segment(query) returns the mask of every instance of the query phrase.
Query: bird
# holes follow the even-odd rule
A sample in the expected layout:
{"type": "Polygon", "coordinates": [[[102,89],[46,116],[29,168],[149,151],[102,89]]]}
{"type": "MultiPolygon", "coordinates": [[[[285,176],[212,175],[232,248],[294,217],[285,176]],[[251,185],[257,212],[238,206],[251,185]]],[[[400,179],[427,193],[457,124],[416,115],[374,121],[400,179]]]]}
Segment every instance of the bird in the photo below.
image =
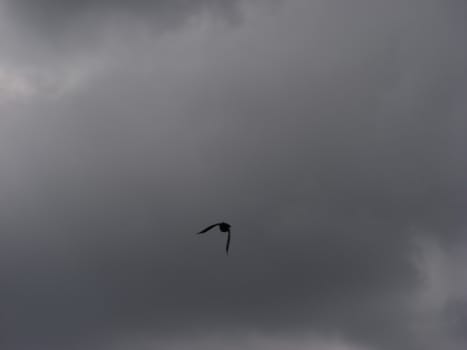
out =
{"type": "Polygon", "coordinates": [[[226,252],[227,256],[228,255],[229,247],[230,243],[231,235],[230,229],[231,225],[225,222],[218,222],[220,223],[213,224],[205,228],[196,234],[203,234],[217,226],[219,226],[219,230],[222,232],[227,232],[226,252]]]}

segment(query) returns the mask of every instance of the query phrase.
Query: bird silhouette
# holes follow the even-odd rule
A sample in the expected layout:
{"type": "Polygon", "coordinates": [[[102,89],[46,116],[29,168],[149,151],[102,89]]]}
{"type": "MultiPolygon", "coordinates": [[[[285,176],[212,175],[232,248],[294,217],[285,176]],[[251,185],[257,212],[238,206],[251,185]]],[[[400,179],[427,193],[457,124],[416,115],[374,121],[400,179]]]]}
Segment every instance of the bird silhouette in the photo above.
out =
{"type": "Polygon", "coordinates": [[[231,236],[230,229],[231,225],[227,223],[223,222],[221,222],[209,226],[197,233],[198,234],[203,234],[217,226],[219,226],[219,230],[222,232],[227,232],[226,252],[227,256],[228,254],[231,236]]]}

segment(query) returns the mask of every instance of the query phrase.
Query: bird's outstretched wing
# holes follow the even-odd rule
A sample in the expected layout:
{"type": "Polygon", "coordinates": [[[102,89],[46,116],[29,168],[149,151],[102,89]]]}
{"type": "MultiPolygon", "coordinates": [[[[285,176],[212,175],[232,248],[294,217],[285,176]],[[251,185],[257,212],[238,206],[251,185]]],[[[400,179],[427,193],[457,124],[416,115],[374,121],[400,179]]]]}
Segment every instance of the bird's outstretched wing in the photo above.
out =
{"type": "Polygon", "coordinates": [[[227,256],[228,254],[228,253],[230,242],[231,235],[230,233],[230,229],[227,233],[226,251],[227,256]]]}
{"type": "Polygon", "coordinates": [[[201,234],[206,232],[219,225],[219,223],[218,223],[211,225],[207,227],[201,231],[196,234],[201,234]]]}

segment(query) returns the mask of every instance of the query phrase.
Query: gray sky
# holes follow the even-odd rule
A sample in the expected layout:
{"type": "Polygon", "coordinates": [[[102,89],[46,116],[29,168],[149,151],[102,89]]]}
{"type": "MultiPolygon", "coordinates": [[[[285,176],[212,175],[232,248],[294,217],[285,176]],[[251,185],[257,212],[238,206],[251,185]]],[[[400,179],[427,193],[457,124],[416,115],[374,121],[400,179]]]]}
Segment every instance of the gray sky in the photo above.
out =
{"type": "Polygon", "coordinates": [[[467,101],[467,6],[460,0],[312,0],[268,1],[196,0],[188,1],[64,0],[0,0],[0,284],[0,347],[7,350],[243,349],[340,350],[459,350],[467,347],[467,219],[467,101]],[[193,235],[207,225],[224,219],[232,225],[231,254],[224,254],[225,234],[193,235]]]}

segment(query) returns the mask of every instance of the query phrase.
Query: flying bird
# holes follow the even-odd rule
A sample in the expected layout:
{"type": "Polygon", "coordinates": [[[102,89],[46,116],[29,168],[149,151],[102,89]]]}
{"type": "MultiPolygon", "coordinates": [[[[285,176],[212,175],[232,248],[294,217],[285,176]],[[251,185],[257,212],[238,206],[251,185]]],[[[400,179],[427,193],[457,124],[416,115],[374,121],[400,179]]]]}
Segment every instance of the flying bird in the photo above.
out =
{"type": "Polygon", "coordinates": [[[209,226],[197,233],[198,234],[203,234],[219,225],[219,230],[222,232],[227,232],[226,252],[227,256],[228,254],[228,253],[230,242],[231,235],[230,233],[230,229],[231,225],[227,223],[223,222],[221,222],[209,226]]]}

